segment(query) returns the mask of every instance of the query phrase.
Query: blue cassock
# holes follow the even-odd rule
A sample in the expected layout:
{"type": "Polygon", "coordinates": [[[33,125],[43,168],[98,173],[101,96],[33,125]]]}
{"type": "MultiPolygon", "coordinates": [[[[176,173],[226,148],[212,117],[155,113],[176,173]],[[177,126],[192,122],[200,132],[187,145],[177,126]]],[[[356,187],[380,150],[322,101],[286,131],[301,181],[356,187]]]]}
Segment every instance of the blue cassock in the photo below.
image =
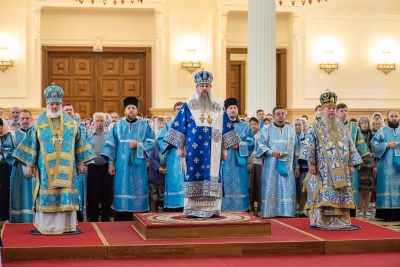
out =
{"type": "Polygon", "coordinates": [[[387,143],[392,141],[400,143],[400,128],[393,129],[388,126],[381,127],[371,140],[371,144],[372,150],[376,157],[379,159],[377,177],[376,202],[376,209],[400,209],[400,170],[396,171],[393,165],[393,160],[396,153],[400,157],[400,148],[395,149],[387,148],[387,143]]]}
{"type": "Polygon", "coordinates": [[[34,215],[33,208],[33,194],[32,177],[26,176],[26,165],[12,157],[12,155],[17,147],[25,137],[26,133],[23,130],[19,129],[14,132],[10,132],[5,142],[4,147],[6,151],[5,158],[12,169],[10,179],[10,223],[32,223],[34,215]]]}
{"type": "Polygon", "coordinates": [[[247,158],[254,149],[254,136],[248,122],[240,122],[238,123],[233,123],[237,134],[241,141],[238,148],[232,148],[228,149],[228,159],[222,163],[223,186],[224,192],[224,196],[222,200],[222,210],[237,211],[245,211],[250,209],[249,198],[248,181],[247,158]]]}
{"type": "MultiPolygon", "coordinates": [[[[186,158],[187,172],[185,178],[185,186],[184,188],[185,198],[198,198],[207,197],[222,198],[222,187],[221,170],[218,177],[210,177],[211,153],[212,134],[213,128],[206,126],[197,126],[195,121],[189,108],[187,102],[185,102],[172,124],[167,135],[164,140],[171,145],[180,149],[186,149],[186,158]]],[[[226,112],[223,112],[222,133],[220,133],[222,140],[222,149],[227,149],[234,145],[239,143],[239,141],[234,129],[235,129],[226,112]]]]}
{"type": "Polygon", "coordinates": [[[264,217],[275,217],[279,216],[290,217],[294,217],[296,208],[296,189],[294,171],[293,167],[297,167],[297,159],[295,156],[295,151],[298,150],[296,142],[296,137],[295,130],[293,125],[284,125],[284,128],[277,127],[273,122],[260,130],[260,135],[257,141],[257,152],[259,157],[264,157],[263,162],[261,216],[264,217]],[[275,150],[280,151],[282,158],[280,159],[286,163],[287,175],[280,175],[277,168],[278,160],[271,154],[275,150]]]}
{"type": "Polygon", "coordinates": [[[164,208],[179,208],[183,207],[184,203],[184,180],[186,168],[186,163],[183,158],[177,156],[177,148],[168,146],[168,143],[164,142],[163,140],[166,135],[171,127],[172,121],[164,127],[161,131],[157,139],[160,149],[160,153],[166,153],[166,169],[164,189],[165,189],[164,196],[164,208]]]}
{"type": "MultiPolygon", "coordinates": [[[[78,188],[79,202],[80,212],[81,210],[84,221],[86,221],[87,217],[86,213],[87,201],[87,173],[84,173],[80,174],[76,173],[77,186],[78,188]]],[[[88,137],[88,133],[86,127],[84,123],[79,123],[78,119],[77,118],[77,123],[80,130],[82,134],[82,138],[86,139],[89,144],[91,142],[90,141],[88,137]]]]}
{"type": "Polygon", "coordinates": [[[153,148],[154,140],[154,133],[146,120],[138,120],[133,123],[128,122],[125,118],[121,118],[114,126],[111,132],[108,134],[107,139],[101,154],[109,158],[109,164],[116,166],[116,173],[114,179],[114,195],[112,208],[119,212],[142,212],[149,210],[148,197],[148,179],[146,166],[147,158],[153,148]],[[137,148],[130,148],[129,143],[135,139],[137,142],[137,148]]]}

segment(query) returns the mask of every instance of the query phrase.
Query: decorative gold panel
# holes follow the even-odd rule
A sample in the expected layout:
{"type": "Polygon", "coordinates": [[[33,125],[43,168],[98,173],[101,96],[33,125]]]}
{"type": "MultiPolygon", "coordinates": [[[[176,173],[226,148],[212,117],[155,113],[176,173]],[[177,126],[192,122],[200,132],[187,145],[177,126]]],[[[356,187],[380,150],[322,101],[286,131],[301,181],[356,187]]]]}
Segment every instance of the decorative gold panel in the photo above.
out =
{"type": "MultiPolygon", "coordinates": [[[[102,111],[108,113],[116,112],[120,113],[120,112],[123,108],[122,102],[117,100],[107,100],[102,102],[102,111]]],[[[123,116],[122,114],[119,115],[123,116]]]]}
{"type": "Polygon", "coordinates": [[[98,88],[102,88],[102,96],[118,96],[120,95],[120,91],[119,80],[117,79],[103,79],[102,81],[102,85],[98,88]]]}
{"type": "Polygon", "coordinates": [[[90,79],[74,79],[73,82],[73,88],[74,96],[92,96],[92,80],[90,79]]]}
{"type": "Polygon", "coordinates": [[[51,74],[54,75],[69,75],[70,71],[70,65],[69,58],[67,57],[52,57],[51,60],[51,74]]]}
{"type": "Polygon", "coordinates": [[[131,80],[125,79],[123,82],[123,95],[126,96],[140,96],[140,94],[141,84],[140,79],[135,79],[131,80]]]}
{"type": "Polygon", "coordinates": [[[102,68],[102,75],[116,75],[120,73],[119,66],[119,59],[117,58],[104,58],[103,57],[101,66],[102,68]]]}
{"type": "Polygon", "coordinates": [[[123,75],[140,75],[141,71],[141,58],[129,58],[123,60],[123,75]]]}
{"type": "Polygon", "coordinates": [[[84,58],[74,58],[76,57],[72,58],[73,74],[76,75],[92,75],[92,61],[90,57],[84,58]]]}

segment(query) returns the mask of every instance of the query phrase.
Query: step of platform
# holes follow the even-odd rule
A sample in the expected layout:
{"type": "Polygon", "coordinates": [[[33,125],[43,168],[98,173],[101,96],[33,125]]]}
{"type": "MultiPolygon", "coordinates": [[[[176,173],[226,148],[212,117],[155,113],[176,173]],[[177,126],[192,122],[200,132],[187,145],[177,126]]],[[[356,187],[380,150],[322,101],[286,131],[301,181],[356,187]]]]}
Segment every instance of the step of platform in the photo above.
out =
{"type": "Polygon", "coordinates": [[[245,212],[226,212],[217,218],[187,218],[182,216],[182,213],[138,213],[134,214],[134,220],[132,226],[144,240],[169,239],[202,238],[225,238],[230,237],[234,238],[247,237],[266,237],[271,236],[271,227],[270,223],[257,217],[245,212]]]}

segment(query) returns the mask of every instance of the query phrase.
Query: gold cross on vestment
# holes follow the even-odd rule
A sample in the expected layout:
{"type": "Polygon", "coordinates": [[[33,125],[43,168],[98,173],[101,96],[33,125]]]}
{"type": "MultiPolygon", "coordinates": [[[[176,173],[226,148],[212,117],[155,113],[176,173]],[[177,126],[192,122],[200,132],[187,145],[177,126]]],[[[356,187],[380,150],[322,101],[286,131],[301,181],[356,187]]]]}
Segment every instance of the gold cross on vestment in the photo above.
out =
{"type": "Polygon", "coordinates": [[[50,125],[44,122],[42,122],[42,124],[37,127],[41,128],[39,129],[46,130],[46,128],[50,125]]]}
{"type": "Polygon", "coordinates": [[[63,124],[67,127],[68,131],[69,130],[74,127],[73,123],[72,125],[70,121],[67,122],[63,124]]]}

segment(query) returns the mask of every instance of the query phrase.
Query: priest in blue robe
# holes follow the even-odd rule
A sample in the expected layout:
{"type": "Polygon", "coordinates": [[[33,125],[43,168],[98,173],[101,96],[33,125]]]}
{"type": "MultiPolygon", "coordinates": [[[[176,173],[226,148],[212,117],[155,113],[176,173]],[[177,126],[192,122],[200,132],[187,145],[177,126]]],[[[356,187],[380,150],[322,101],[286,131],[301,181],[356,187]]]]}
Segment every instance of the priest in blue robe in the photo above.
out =
{"type": "Polygon", "coordinates": [[[238,100],[235,98],[229,98],[224,101],[224,106],[231,121],[240,140],[239,144],[227,149],[228,155],[227,160],[222,162],[222,175],[224,194],[222,201],[222,211],[246,211],[250,210],[248,180],[247,159],[254,148],[254,136],[249,124],[249,123],[239,120],[238,100]]]}
{"type": "Polygon", "coordinates": [[[32,179],[26,175],[26,165],[13,157],[12,154],[25,137],[26,133],[30,126],[32,119],[32,113],[28,110],[21,110],[19,116],[20,117],[19,122],[20,128],[17,128],[16,131],[11,131],[4,145],[7,151],[5,156],[8,163],[11,167],[10,186],[10,223],[32,223],[34,215],[33,208],[33,196],[32,179]]]}
{"type": "Polygon", "coordinates": [[[34,177],[33,183],[34,191],[33,198],[35,203],[34,207],[35,213],[34,224],[40,233],[45,234],[59,234],[76,231],[77,219],[77,210],[79,210],[79,200],[76,177],[76,171],[83,174],[84,168],[83,164],[91,160],[95,157],[90,145],[83,136],[76,122],[62,110],[62,98],[64,94],[63,89],[55,84],[46,88],[44,91],[46,102],[47,110],[40,114],[35,121],[32,127],[28,131],[25,138],[19,145],[13,155],[17,159],[27,165],[27,176],[34,177]]]}
{"type": "Polygon", "coordinates": [[[372,151],[379,160],[377,176],[376,203],[376,218],[384,219],[386,221],[400,221],[400,137],[400,133],[398,112],[395,110],[389,110],[387,118],[388,122],[388,125],[381,127],[374,136],[371,141],[372,151]]]}
{"type": "Polygon", "coordinates": [[[310,225],[314,227],[325,229],[351,229],[350,209],[354,208],[351,180],[355,167],[361,164],[362,160],[357,150],[347,127],[336,118],[336,109],[337,95],[329,91],[324,93],[320,96],[321,108],[320,116],[311,124],[307,132],[299,158],[308,161],[309,171],[304,181],[303,185],[307,192],[307,199],[305,207],[309,211],[310,225]]]}
{"type": "MultiPolygon", "coordinates": [[[[172,121],[162,129],[157,139],[160,149],[160,153],[166,153],[166,168],[164,188],[164,207],[166,211],[182,211],[184,202],[184,182],[186,170],[186,164],[185,160],[181,157],[177,157],[177,148],[169,145],[168,143],[164,142],[164,138],[168,132],[172,125],[172,121]]],[[[183,104],[182,102],[177,102],[174,107],[175,116],[177,116],[183,104]]]]}
{"type": "Polygon", "coordinates": [[[295,177],[299,174],[293,172],[299,172],[298,164],[298,160],[295,156],[295,151],[297,150],[296,135],[294,126],[285,123],[286,117],[286,110],[282,107],[275,107],[273,110],[274,121],[265,127],[260,131],[260,136],[257,140],[257,148],[258,156],[263,158],[262,192],[261,213],[261,217],[267,218],[276,217],[294,217],[296,210],[296,190],[295,177]]]}
{"type": "Polygon", "coordinates": [[[212,73],[202,70],[194,75],[194,79],[196,86],[196,92],[189,97],[174,120],[170,129],[164,140],[171,145],[178,148],[177,154],[186,159],[187,168],[187,172],[185,176],[184,199],[184,208],[183,215],[189,217],[202,217],[206,218],[220,215],[223,194],[221,174],[221,159],[227,159],[227,149],[241,142],[235,131],[233,124],[224,110],[222,102],[211,95],[212,82],[213,78],[212,73]]]}
{"type": "Polygon", "coordinates": [[[108,136],[101,154],[109,159],[109,174],[114,176],[114,194],[112,207],[117,213],[115,217],[115,221],[121,221],[132,220],[132,212],[145,212],[149,210],[148,187],[148,178],[146,166],[148,156],[152,150],[155,139],[154,133],[147,121],[143,120],[137,118],[139,100],[134,97],[128,97],[124,99],[125,113],[125,117],[116,122],[108,136]]]}

